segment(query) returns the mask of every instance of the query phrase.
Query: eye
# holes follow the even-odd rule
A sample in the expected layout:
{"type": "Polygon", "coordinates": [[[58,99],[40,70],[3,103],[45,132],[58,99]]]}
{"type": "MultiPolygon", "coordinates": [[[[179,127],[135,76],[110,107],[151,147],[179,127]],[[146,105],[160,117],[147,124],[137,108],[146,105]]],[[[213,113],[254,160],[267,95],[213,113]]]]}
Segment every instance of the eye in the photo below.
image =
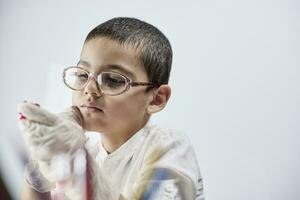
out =
{"type": "Polygon", "coordinates": [[[102,78],[102,83],[107,87],[113,88],[117,88],[124,87],[126,83],[126,79],[122,76],[118,74],[112,73],[103,73],[102,78]]]}
{"type": "Polygon", "coordinates": [[[79,80],[84,81],[88,79],[88,74],[84,72],[75,72],[75,75],[79,80]]]}

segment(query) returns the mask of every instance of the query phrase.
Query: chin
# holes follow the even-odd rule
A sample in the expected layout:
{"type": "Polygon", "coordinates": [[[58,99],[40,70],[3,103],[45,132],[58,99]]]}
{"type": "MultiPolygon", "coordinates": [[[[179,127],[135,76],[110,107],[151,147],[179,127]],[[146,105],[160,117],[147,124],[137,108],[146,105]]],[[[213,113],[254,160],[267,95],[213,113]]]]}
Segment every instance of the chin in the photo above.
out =
{"type": "Polygon", "coordinates": [[[85,131],[101,132],[103,131],[103,126],[101,126],[101,122],[98,121],[100,120],[93,120],[84,118],[84,122],[83,127],[85,131]]]}
{"type": "Polygon", "coordinates": [[[87,125],[84,125],[83,127],[85,131],[98,132],[102,132],[102,130],[98,127],[91,126],[87,125]]]}

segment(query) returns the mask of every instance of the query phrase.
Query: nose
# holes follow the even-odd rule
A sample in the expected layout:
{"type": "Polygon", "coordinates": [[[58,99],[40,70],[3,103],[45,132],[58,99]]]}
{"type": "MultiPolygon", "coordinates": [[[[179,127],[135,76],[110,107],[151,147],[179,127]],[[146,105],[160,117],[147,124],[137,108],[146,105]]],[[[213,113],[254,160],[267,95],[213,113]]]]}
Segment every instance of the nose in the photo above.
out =
{"type": "Polygon", "coordinates": [[[100,89],[96,78],[92,76],[88,81],[88,82],[84,89],[84,94],[87,95],[94,97],[98,97],[102,96],[102,91],[100,89]]]}

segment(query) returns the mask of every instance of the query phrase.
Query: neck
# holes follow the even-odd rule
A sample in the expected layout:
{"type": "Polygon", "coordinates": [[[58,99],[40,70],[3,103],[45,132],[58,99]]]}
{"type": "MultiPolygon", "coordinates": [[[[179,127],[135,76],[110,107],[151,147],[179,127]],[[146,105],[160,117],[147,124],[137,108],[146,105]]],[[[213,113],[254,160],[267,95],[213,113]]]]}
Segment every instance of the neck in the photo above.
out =
{"type": "Polygon", "coordinates": [[[120,133],[110,134],[103,134],[102,137],[102,144],[104,148],[107,152],[108,154],[113,152],[126,142],[128,140],[137,132],[144,127],[148,120],[147,120],[140,125],[128,131],[120,133]]]}

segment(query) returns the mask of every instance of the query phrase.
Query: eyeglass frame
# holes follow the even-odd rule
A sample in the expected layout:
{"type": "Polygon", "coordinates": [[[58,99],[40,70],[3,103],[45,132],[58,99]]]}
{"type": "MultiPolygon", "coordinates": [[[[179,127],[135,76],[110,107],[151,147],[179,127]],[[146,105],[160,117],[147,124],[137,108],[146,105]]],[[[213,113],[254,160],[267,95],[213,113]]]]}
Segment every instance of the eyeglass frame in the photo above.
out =
{"type": "Polygon", "coordinates": [[[135,82],[133,81],[125,75],[118,72],[113,71],[109,71],[101,72],[100,74],[96,75],[96,73],[87,71],[87,70],[81,67],[77,66],[72,66],[65,68],[63,71],[63,81],[66,86],[70,89],[75,91],[79,91],[85,88],[89,82],[92,76],[95,80],[97,84],[97,89],[101,91],[103,94],[111,96],[116,96],[126,92],[127,91],[132,87],[143,86],[147,86],[151,88],[159,87],[161,85],[150,82],[135,82]],[[107,94],[101,90],[100,85],[98,82],[98,76],[102,74],[103,73],[108,73],[106,72],[117,74],[125,78],[125,89],[122,91],[116,94],[107,94]],[[72,68],[76,68],[80,69],[84,71],[88,74],[88,79],[86,83],[79,89],[75,89],[71,87],[66,83],[65,78],[65,72],[72,68]]]}

